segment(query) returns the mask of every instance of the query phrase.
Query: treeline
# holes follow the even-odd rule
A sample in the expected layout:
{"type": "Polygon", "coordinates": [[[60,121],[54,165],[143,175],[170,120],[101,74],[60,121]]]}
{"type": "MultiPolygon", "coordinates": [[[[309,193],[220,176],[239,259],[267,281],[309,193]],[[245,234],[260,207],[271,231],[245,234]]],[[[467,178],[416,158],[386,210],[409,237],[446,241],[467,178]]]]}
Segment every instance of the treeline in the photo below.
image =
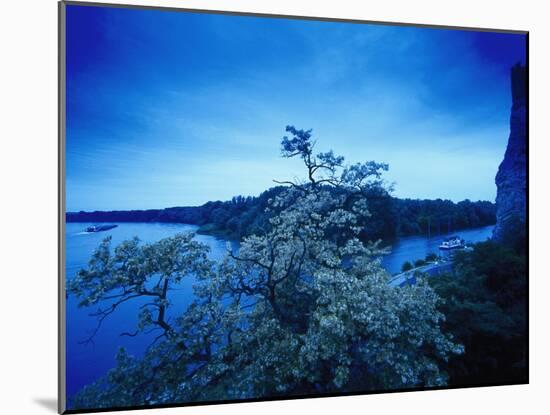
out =
{"type": "Polygon", "coordinates": [[[263,232],[268,225],[269,216],[265,211],[268,205],[268,200],[274,197],[282,191],[285,187],[279,186],[265,191],[256,197],[248,196],[236,196],[228,201],[210,201],[200,206],[184,207],[174,207],[161,209],[117,211],[69,212],[65,215],[67,222],[144,222],[183,223],[201,226],[201,231],[205,233],[218,233],[231,238],[238,239],[244,236],[263,232]]]}
{"type": "MultiPolygon", "coordinates": [[[[393,197],[386,193],[369,195],[369,209],[371,216],[364,225],[364,238],[390,240],[398,236],[425,235],[434,235],[468,228],[491,225],[496,222],[496,204],[486,201],[474,202],[467,200],[456,203],[449,200],[435,200],[401,199],[393,197]]],[[[236,240],[254,234],[261,234],[269,229],[269,219],[275,212],[266,212],[270,199],[274,198],[284,190],[282,185],[265,191],[256,197],[235,196],[229,201],[212,201],[196,207],[177,207],[161,209],[121,211],[69,212],[66,216],[67,222],[154,222],[194,224],[200,226],[199,232],[219,235],[236,240]]]]}
{"type": "Polygon", "coordinates": [[[479,201],[473,202],[469,200],[465,200],[457,203],[447,200],[438,199],[434,200],[402,199],[393,199],[395,207],[395,213],[397,221],[397,235],[437,234],[451,232],[462,229],[491,225],[496,223],[496,204],[486,201],[479,201]]]}

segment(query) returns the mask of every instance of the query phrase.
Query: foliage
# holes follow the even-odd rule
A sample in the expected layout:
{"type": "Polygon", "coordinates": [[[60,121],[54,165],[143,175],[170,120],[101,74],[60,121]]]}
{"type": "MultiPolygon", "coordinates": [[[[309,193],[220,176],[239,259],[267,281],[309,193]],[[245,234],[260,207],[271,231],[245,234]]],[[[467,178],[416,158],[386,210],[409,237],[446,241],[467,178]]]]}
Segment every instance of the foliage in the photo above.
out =
{"type": "Polygon", "coordinates": [[[430,253],[426,255],[425,260],[427,262],[433,262],[437,260],[438,259],[438,255],[434,253],[430,253]]]}
{"type": "Polygon", "coordinates": [[[413,265],[408,261],[407,261],[405,262],[404,262],[401,268],[402,272],[406,272],[412,269],[413,269],[413,265]]]}
{"type": "Polygon", "coordinates": [[[426,264],[426,261],[422,259],[417,259],[419,260],[414,261],[414,266],[416,267],[420,267],[426,264]]]}
{"type": "Polygon", "coordinates": [[[207,247],[194,241],[191,234],[181,235],[142,247],[135,240],[124,243],[111,252],[109,239],[101,245],[89,264],[69,286],[69,292],[80,298],[82,307],[113,301],[130,301],[134,296],[152,298],[152,304],[144,307],[135,334],[147,329],[159,329],[160,336],[142,357],[132,357],[122,350],[118,354],[116,367],[103,379],[83,389],[73,400],[72,408],[81,408],[260,397],[445,385],[448,377],[439,367],[452,355],[461,353],[463,348],[440,330],[445,317],[437,310],[439,298],[426,282],[403,288],[390,287],[387,282],[389,277],[380,264],[384,250],[377,244],[360,239],[363,224],[371,215],[368,195],[385,189],[382,174],[389,166],[373,162],[344,165],[344,159],[330,152],[315,154],[310,132],[286,127],[291,136],[282,139],[282,156],[301,158],[306,169],[306,179],[301,182],[289,182],[268,204],[269,228],[264,232],[244,238],[237,254],[229,249],[223,261],[215,263],[207,259],[207,247]],[[165,319],[171,303],[166,293],[183,278],[195,278],[195,300],[183,313],[172,320],[165,319]]]}
{"type": "Polygon", "coordinates": [[[208,247],[193,240],[193,233],[186,233],[163,239],[152,244],[140,245],[138,237],[124,242],[111,251],[111,237],[105,238],[89,260],[89,268],[78,272],[76,277],[68,281],[67,291],[80,299],[79,307],[101,306],[92,315],[98,318],[97,328],[87,340],[91,341],[100,328],[103,321],[125,303],[140,298],[146,298],[147,302],[140,307],[139,322],[137,329],[132,333],[124,332],[125,335],[134,336],[147,329],[155,328],[161,332],[158,338],[173,336],[176,329],[170,325],[165,315],[170,305],[169,292],[185,278],[191,275],[201,279],[210,272],[212,264],[207,258],[208,247]]]}
{"type": "Polygon", "coordinates": [[[455,269],[453,273],[443,277],[432,279],[431,284],[440,296],[446,299],[440,309],[447,317],[444,327],[445,331],[454,335],[465,347],[466,353],[450,360],[448,367],[452,384],[465,385],[523,382],[527,380],[526,356],[527,352],[527,274],[525,252],[519,252],[493,241],[476,244],[472,252],[457,253],[455,260],[455,269]]]}
{"type": "Polygon", "coordinates": [[[447,200],[438,199],[434,200],[394,199],[394,205],[397,227],[397,234],[403,236],[421,234],[440,234],[461,229],[491,225],[496,223],[496,208],[493,203],[486,201],[481,201],[473,202],[469,200],[465,200],[457,203],[447,200]]]}

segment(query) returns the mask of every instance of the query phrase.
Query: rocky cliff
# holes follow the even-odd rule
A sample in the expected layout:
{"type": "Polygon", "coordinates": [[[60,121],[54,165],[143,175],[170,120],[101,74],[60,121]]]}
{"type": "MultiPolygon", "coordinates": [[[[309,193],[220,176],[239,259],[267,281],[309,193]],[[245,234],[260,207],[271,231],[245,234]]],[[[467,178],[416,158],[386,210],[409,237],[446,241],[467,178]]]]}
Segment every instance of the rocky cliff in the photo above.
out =
{"type": "Polygon", "coordinates": [[[526,129],[527,101],[527,74],[526,67],[516,63],[511,70],[512,98],[513,102],[511,111],[509,140],[503,161],[500,165],[496,176],[497,194],[496,202],[497,206],[497,223],[493,232],[493,238],[503,242],[519,237],[518,232],[524,234],[526,215],[527,161],[527,133],[526,129]]]}

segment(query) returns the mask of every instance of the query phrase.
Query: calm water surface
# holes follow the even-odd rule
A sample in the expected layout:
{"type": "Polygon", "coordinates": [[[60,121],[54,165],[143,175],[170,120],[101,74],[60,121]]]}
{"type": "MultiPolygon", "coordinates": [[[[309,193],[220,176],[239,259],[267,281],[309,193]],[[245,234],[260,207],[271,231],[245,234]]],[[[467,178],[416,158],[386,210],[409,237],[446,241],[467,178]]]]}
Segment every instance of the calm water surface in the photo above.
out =
{"type": "Polygon", "coordinates": [[[392,274],[400,272],[402,266],[404,262],[408,261],[412,262],[418,259],[424,259],[427,254],[434,253],[440,255],[445,255],[445,251],[439,251],[438,248],[442,241],[452,235],[458,235],[468,243],[474,243],[484,241],[491,237],[494,226],[489,226],[453,232],[449,234],[442,234],[429,238],[421,236],[416,236],[399,238],[391,247],[391,253],[384,258],[382,262],[384,267],[392,274]]]}
{"type": "MultiPolygon", "coordinates": [[[[154,333],[148,336],[142,335],[135,337],[119,336],[122,331],[132,331],[137,322],[138,307],[144,302],[127,302],[105,320],[93,343],[81,344],[96,327],[96,318],[88,316],[95,308],[78,308],[75,300],[71,295],[67,301],[67,393],[69,397],[81,388],[99,378],[115,365],[115,354],[120,347],[125,347],[130,354],[141,355],[154,337],[154,333]]],[[[93,252],[105,237],[112,236],[112,246],[137,235],[143,242],[153,242],[180,232],[197,230],[195,225],[150,223],[122,223],[116,228],[105,232],[93,233],[83,232],[92,223],[67,223],[66,228],[66,261],[67,279],[73,278],[80,269],[85,268],[93,252]]],[[[393,244],[391,253],[383,259],[383,265],[391,274],[399,272],[404,262],[423,258],[430,253],[437,253],[439,244],[447,235],[440,235],[429,239],[425,237],[408,237],[399,239],[393,244]]],[[[173,306],[171,310],[172,315],[180,314],[192,300],[192,278],[186,278],[172,295],[173,306]]],[[[221,259],[226,251],[226,241],[205,235],[197,235],[195,239],[208,245],[211,249],[210,259],[221,259]]],[[[493,226],[461,231],[456,233],[468,242],[477,242],[485,240],[490,237],[493,226]]]]}

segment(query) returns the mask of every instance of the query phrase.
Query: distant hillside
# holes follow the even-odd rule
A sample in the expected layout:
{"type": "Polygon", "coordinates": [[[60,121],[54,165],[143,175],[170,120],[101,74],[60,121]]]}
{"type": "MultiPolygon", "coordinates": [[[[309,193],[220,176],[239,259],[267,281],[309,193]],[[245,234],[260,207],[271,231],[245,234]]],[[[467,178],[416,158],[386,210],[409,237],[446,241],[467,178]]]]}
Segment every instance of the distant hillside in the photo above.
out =
{"type": "MultiPolygon", "coordinates": [[[[468,200],[457,203],[447,200],[398,199],[386,194],[369,197],[369,208],[372,215],[364,225],[365,231],[362,237],[368,239],[379,239],[390,240],[398,236],[437,234],[469,228],[496,224],[496,208],[494,203],[484,201],[472,202],[468,200]]],[[[66,222],[154,222],[194,224],[200,226],[199,232],[220,235],[228,238],[239,239],[246,236],[263,232],[269,228],[269,219],[272,214],[265,212],[269,200],[281,192],[284,188],[280,186],[269,189],[256,197],[237,196],[228,201],[218,201],[208,202],[201,206],[143,210],[118,211],[70,212],[66,214],[66,222]]]]}

